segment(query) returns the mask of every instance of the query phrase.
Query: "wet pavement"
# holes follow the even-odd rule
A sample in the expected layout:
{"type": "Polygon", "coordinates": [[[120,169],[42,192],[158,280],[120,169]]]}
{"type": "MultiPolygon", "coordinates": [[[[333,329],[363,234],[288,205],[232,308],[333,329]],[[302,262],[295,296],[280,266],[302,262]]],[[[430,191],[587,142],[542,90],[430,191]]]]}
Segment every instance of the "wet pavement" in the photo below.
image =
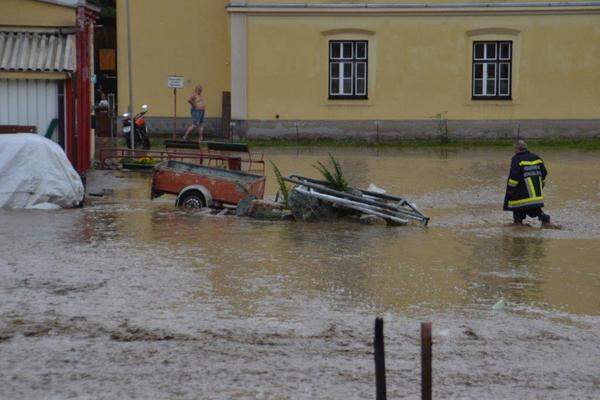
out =
{"type": "MultiPolygon", "coordinates": [[[[109,189],[107,196],[90,198],[85,209],[54,211],[0,210],[0,399],[118,398],[123,399],[357,399],[374,398],[372,339],[374,316],[383,315],[385,322],[389,398],[420,398],[419,322],[434,322],[434,397],[469,399],[595,399],[600,397],[600,164],[597,151],[541,151],[549,169],[546,209],[563,230],[542,230],[534,220],[531,227],[510,227],[510,214],[500,211],[510,154],[509,150],[266,149],[266,157],[276,163],[283,172],[317,176],[311,165],[331,152],[339,158],[352,184],[365,187],[372,183],[415,201],[433,220],[427,229],[416,226],[402,228],[366,227],[350,222],[320,223],[270,222],[195,214],[174,209],[172,196],[149,200],[149,174],[95,171],[89,182],[96,190],[109,189]],[[502,298],[506,303],[502,310],[491,309],[502,298]]],[[[268,175],[267,197],[276,192],[274,176],[268,175]]]]}

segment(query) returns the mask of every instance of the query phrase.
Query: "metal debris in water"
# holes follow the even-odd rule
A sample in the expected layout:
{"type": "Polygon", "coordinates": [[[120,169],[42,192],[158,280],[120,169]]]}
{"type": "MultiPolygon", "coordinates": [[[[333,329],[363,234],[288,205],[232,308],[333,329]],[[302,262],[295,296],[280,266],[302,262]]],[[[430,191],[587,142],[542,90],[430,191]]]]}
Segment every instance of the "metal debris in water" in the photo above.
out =
{"type": "Polygon", "coordinates": [[[325,182],[297,175],[291,175],[283,180],[297,185],[296,190],[307,196],[316,198],[324,202],[332,204],[338,207],[361,212],[365,214],[372,215],[385,219],[388,223],[396,225],[405,225],[411,220],[418,221],[425,227],[428,223],[430,219],[411,203],[400,197],[378,192],[363,190],[349,187],[347,191],[338,191],[327,186],[325,182]]]}

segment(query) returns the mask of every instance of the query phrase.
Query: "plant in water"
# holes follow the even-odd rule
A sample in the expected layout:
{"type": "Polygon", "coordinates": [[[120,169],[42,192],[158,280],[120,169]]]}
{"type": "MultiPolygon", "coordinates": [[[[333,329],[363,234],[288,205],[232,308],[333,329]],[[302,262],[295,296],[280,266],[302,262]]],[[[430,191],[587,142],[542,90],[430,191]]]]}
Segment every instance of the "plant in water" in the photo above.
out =
{"type": "Polygon", "coordinates": [[[285,181],[284,180],[282,175],[279,169],[274,162],[270,160],[270,162],[274,170],[274,171],[277,181],[279,188],[279,193],[281,193],[283,199],[283,203],[287,206],[288,202],[289,192],[289,190],[285,181]]]}
{"type": "Polygon", "coordinates": [[[343,174],[339,161],[328,152],[330,161],[333,167],[333,170],[328,169],[324,164],[319,161],[318,160],[317,165],[313,165],[323,176],[328,186],[336,190],[341,191],[346,191],[349,185],[346,179],[343,174]]]}

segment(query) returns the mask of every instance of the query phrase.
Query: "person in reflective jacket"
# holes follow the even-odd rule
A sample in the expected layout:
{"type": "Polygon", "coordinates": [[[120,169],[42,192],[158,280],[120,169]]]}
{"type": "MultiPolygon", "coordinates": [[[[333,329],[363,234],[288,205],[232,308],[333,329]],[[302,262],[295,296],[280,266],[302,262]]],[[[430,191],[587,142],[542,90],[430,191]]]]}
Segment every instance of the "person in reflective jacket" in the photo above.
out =
{"type": "Polygon", "coordinates": [[[504,210],[513,211],[514,224],[522,224],[526,217],[537,218],[542,222],[542,226],[550,226],[550,216],[543,212],[544,202],[543,190],[547,173],[543,160],[535,154],[528,151],[526,142],[519,139],[515,145],[515,155],[512,157],[509,175],[507,182],[506,194],[504,202],[504,210]]]}

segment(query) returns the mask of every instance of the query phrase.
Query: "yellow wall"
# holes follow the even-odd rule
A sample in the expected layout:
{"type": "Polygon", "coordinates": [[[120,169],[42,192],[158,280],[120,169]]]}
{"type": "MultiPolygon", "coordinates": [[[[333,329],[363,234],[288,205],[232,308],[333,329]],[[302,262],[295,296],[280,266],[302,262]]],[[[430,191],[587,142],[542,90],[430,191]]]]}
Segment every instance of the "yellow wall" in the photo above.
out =
{"type": "Polygon", "coordinates": [[[274,119],[277,114],[283,119],[334,120],[357,119],[386,119],[397,120],[426,119],[443,112],[448,119],[554,119],[597,118],[600,114],[600,44],[600,14],[586,15],[540,15],[384,16],[310,16],[248,15],[248,119],[274,119]],[[477,101],[470,98],[472,40],[507,39],[514,41],[513,101],[477,101]],[[328,39],[369,39],[369,100],[327,100],[328,39]]]}
{"type": "Polygon", "coordinates": [[[76,9],[64,6],[60,6],[33,0],[0,0],[0,26],[41,26],[45,27],[56,26],[74,26],[76,19],[76,9]]]}
{"type": "MultiPolygon", "coordinates": [[[[186,101],[195,85],[203,84],[206,103],[207,117],[221,117],[222,91],[229,90],[229,29],[226,9],[227,1],[223,0],[131,0],[133,79],[134,104],[137,110],[143,102],[150,106],[149,117],[173,116],[173,94],[166,84],[168,75],[183,75],[186,79],[186,87],[178,92],[178,108],[177,113],[179,117],[189,117],[189,105],[186,101]]],[[[127,24],[125,0],[117,0],[118,74],[119,112],[124,112],[128,105],[127,24]]]]}
{"type": "MultiPolygon", "coordinates": [[[[597,118],[600,113],[600,46],[600,14],[578,15],[540,15],[528,13],[521,15],[352,15],[269,15],[249,14],[247,18],[247,118],[273,120],[277,114],[283,120],[346,120],[361,119],[402,120],[429,119],[441,113],[449,119],[574,119],[597,118]],[[327,100],[327,42],[331,39],[369,39],[369,99],[365,101],[327,100]],[[513,101],[476,101],[470,99],[472,40],[504,40],[513,40],[513,101]]],[[[226,10],[227,0],[131,0],[135,109],[145,102],[151,106],[150,117],[170,117],[173,112],[172,90],[165,86],[168,74],[185,75],[186,88],[179,92],[177,116],[188,117],[189,107],[185,100],[198,82],[204,85],[208,117],[220,117],[222,91],[230,89],[230,53],[229,21],[226,10]]],[[[119,109],[123,113],[128,104],[127,38],[125,0],[117,0],[119,109]]],[[[366,1],[302,0],[309,3],[364,3],[366,1]]],[[[253,0],[249,3],[290,3],[282,0],[253,0]]],[[[369,0],[368,3],[392,3],[390,0],[369,0]]],[[[438,4],[458,0],[436,0],[438,4]]],[[[394,3],[415,2],[398,0],[394,3]]]]}

